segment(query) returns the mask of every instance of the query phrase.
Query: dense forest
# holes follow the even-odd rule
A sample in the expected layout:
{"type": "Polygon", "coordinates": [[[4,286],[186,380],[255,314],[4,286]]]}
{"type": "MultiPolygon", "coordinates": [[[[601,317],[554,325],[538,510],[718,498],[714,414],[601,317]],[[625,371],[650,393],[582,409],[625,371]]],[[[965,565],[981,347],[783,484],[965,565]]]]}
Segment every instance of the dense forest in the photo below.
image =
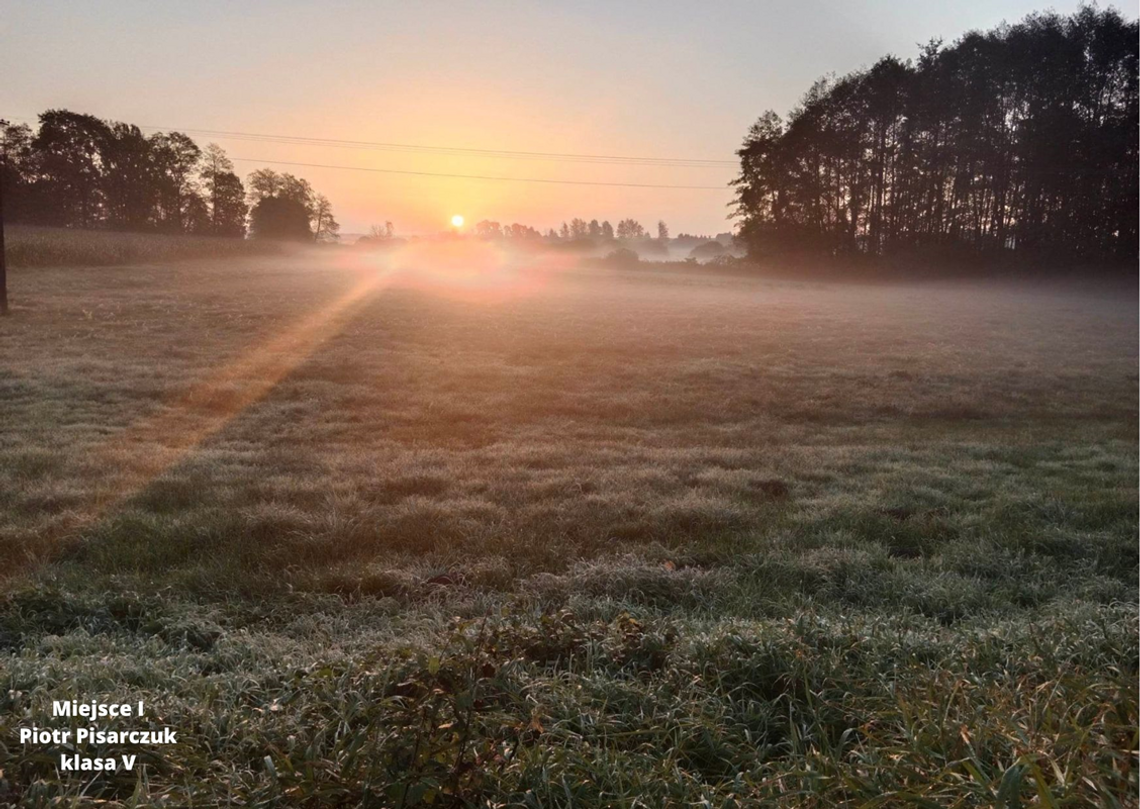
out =
{"type": "Polygon", "coordinates": [[[306,180],[264,168],[252,173],[244,185],[224,151],[214,143],[202,148],[181,132],[158,132],[146,135],[136,126],[63,110],[49,110],[40,115],[37,128],[0,120],[0,168],[5,218],[13,223],[75,228],[245,237],[248,223],[253,236],[301,240],[334,239],[339,228],[327,198],[315,191],[306,180]]]}
{"type": "Polygon", "coordinates": [[[916,64],[887,56],[868,69],[816,82],[785,121],[769,110],[750,130],[741,149],[735,213],[752,256],[802,255],[1079,260],[1097,262],[1136,260],[1138,240],[1138,27],[1115,11],[1084,7],[1070,17],[1045,12],[987,32],[969,32],[947,48],[935,40],[922,49],[916,64]]]}

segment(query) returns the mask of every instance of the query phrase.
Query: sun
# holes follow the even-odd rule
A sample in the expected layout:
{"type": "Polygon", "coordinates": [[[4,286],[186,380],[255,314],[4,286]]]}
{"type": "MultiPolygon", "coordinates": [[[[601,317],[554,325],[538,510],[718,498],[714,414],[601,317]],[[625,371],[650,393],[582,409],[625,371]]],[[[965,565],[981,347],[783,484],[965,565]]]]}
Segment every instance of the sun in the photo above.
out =
{"type": "Polygon", "coordinates": [[[461,214],[456,214],[451,217],[451,225],[455,228],[462,228],[464,224],[464,218],[461,214]]]}

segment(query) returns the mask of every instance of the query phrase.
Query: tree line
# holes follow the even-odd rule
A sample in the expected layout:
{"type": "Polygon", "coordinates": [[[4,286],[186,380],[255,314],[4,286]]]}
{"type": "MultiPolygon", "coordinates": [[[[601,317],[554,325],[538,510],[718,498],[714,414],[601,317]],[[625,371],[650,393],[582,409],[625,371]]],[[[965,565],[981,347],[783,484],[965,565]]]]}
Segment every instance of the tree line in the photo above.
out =
{"type": "Polygon", "coordinates": [[[136,126],[63,110],[49,110],[40,115],[37,128],[0,120],[0,171],[6,218],[15,223],[74,228],[172,233],[241,238],[249,231],[254,237],[319,241],[335,239],[339,230],[329,202],[303,179],[263,168],[252,173],[244,185],[224,151],[214,143],[201,148],[187,135],[173,131],[146,135],[136,126]]]}
{"type": "Polygon", "coordinates": [[[754,257],[784,254],[982,256],[1102,261],[1136,260],[1138,242],[1138,27],[1115,11],[1084,7],[1069,17],[1045,12],[987,32],[969,32],[947,48],[936,40],[923,47],[916,63],[887,56],[868,69],[818,81],[785,120],[769,110],[751,127],[740,151],[741,173],[734,183],[740,234],[754,257]]]}
{"type": "MultiPolygon", "coordinates": [[[[611,241],[617,240],[630,241],[651,238],[649,231],[635,219],[629,218],[620,220],[616,227],[608,221],[594,219],[587,221],[581,218],[574,218],[568,222],[564,221],[559,229],[550,228],[544,233],[532,227],[519,224],[503,225],[496,221],[486,220],[476,223],[473,230],[476,237],[487,239],[543,239],[548,242],[611,241]]],[[[657,238],[662,241],[669,240],[669,229],[664,221],[659,221],[657,227],[657,238]]]]}

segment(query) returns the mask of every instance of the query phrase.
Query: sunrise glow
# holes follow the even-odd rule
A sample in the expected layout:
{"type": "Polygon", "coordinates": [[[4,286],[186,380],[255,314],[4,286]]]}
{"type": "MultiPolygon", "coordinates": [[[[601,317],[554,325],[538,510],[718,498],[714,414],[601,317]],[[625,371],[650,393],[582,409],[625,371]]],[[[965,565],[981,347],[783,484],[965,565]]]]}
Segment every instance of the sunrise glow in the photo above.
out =
{"type": "Polygon", "coordinates": [[[463,227],[465,221],[463,216],[459,214],[456,214],[451,217],[451,223],[452,227],[458,229],[463,227]]]}

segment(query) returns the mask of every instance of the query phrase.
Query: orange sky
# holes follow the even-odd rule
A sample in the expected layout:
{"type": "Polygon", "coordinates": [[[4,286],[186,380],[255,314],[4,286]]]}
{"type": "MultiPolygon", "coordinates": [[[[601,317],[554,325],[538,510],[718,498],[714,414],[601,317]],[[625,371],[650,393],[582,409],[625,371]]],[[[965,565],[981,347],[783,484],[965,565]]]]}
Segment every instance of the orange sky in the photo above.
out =
{"type": "MultiPolygon", "coordinates": [[[[730,160],[751,122],[769,107],[784,114],[817,76],[864,66],[888,52],[911,58],[918,43],[937,36],[951,41],[964,30],[1018,19],[1037,5],[1031,0],[879,2],[625,2],[560,4],[495,0],[479,3],[277,2],[161,2],[130,0],[109,4],[41,0],[5,4],[0,30],[0,117],[31,118],[48,107],[62,107],[141,125],[485,149],[730,160]]],[[[731,229],[727,216],[733,167],[636,166],[386,151],[236,140],[192,134],[202,145],[214,139],[235,159],[241,176],[263,164],[305,177],[330,198],[346,233],[391,219],[400,233],[432,232],[446,227],[452,214],[549,228],[573,217],[617,220],[630,215],[649,227],[664,218],[675,232],[715,233],[731,229]],[[272,165],[272,160],[401,170],[616,183],[717,186],[714,191],[492,182],[272,165]]],[[[1076,2],[1060,2],[1057,11],[1072,11],[1076,2]]]]}

